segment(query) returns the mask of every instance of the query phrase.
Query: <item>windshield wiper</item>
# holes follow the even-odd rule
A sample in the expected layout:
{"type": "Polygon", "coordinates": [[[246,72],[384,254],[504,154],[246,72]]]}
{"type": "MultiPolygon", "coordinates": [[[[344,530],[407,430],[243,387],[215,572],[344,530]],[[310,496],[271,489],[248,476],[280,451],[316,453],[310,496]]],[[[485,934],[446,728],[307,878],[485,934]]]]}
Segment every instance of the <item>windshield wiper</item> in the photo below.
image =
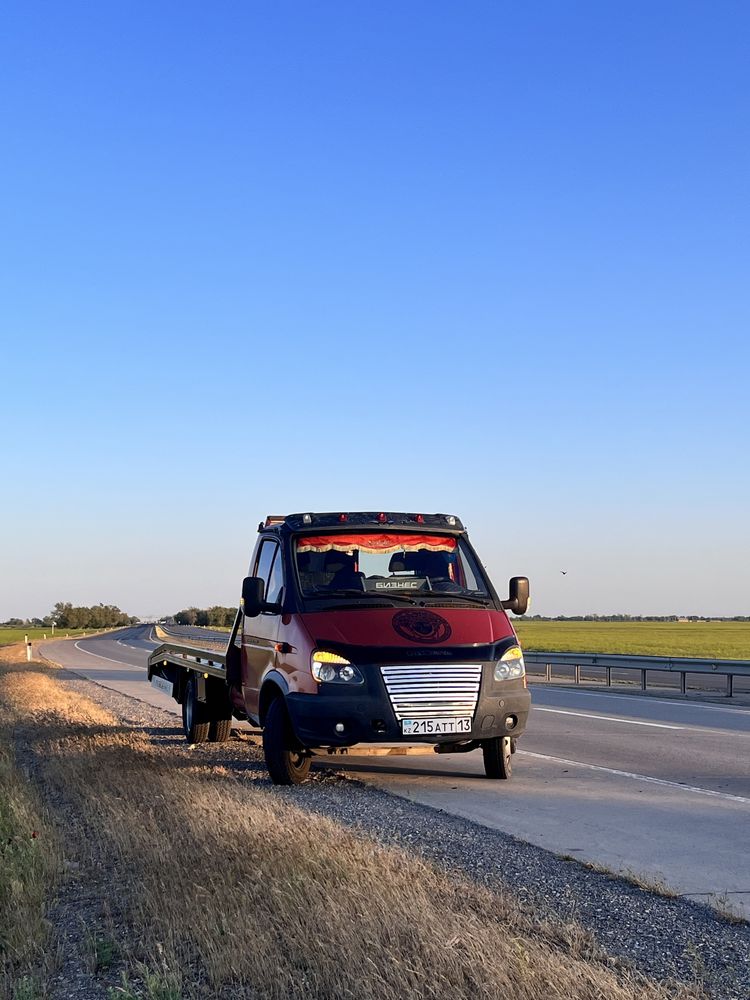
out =
{"type": "Polygon", "coordinates": [[[486,606],[492,603],[491,597],[482,597],[471,595],[452,592],[440,591],[431,590],[424,593],[421,597],[434,598],[442,600],[449,600],[466,601],[486,606]]]}
{"type": "Polygon", "coordinates": [[[316,590],[309,596],[315,598],[340,597],[348,597],[355,596],[359,599],[374,600],[399,600],[414,604],[418,603],[413,598],[407,595],[393,593],[392,591],[384,593],[376,593],[352,588],[350,589],[339,588],[333,589],[322,588],[316,590]]]}

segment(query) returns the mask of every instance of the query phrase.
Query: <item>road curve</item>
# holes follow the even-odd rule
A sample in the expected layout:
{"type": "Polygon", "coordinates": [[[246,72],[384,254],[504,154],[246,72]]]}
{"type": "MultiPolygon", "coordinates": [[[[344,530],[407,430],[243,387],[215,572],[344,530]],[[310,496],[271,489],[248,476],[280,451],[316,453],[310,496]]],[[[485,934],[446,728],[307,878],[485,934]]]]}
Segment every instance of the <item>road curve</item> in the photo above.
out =
{"type": "MultiPolygon", "coordinates": [[[[402,758],[342,757],[321,761],[316,766],[336,768],[386,791],[511,834],[557,853],[664,884],[676,892],[703,902],[725,904],[750,919],[750,882],[745,863],[750,816],[750,711],[741,708],[609,692],[597,692],[532,684],[533,708],[529,728],[514,759],[514,778],[509,783],[485,780],[480,753],[402,758]]],[[[147,655],[158,643],[151,626],[136,626],[102,636],[42,643],[42,654],[92,681],[178,714],[176,703],[147,684],[145,673],[147,655]]],[[[207,629],[189,630],[206,638],[207,629]]]]}

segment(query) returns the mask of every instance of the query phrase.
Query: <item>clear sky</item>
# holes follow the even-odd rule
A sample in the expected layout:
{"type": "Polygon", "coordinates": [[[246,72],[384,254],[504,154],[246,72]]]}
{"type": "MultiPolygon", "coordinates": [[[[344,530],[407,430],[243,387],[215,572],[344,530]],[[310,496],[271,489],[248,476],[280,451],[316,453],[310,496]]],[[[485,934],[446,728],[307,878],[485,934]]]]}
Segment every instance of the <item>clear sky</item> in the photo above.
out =
{"type": "Polygon", "coordinates": [[[0,618],[45,614],[57,600],[115,603],[132,614],[165,613],[189,604],[236,603],[259,520],[269,512],[360,509],[458,512],[500,590],[509,574],[527,574],[538,613],[748,613],[750,606],[749,328],[750,8],[745,2],[323,2],[5,3],[0,34],[0,471],[0,618]]]}

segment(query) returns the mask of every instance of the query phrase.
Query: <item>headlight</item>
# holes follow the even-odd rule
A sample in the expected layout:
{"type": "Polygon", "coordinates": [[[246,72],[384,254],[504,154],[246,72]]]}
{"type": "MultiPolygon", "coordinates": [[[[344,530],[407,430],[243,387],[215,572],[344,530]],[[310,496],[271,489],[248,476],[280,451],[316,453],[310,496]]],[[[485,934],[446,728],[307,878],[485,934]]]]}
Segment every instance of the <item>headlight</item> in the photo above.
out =
{"type": "Polygon", "coordinates": [[[311,671],[317,682],[363,683],[363,677],[358,668],[341,656],[330,652],[317,650],[312,653],[311,662],[311,671]]]}
{"type": "Polygon", "coordinates": [[[522,650],[516,645],[509,648],[495,665],[494,670],[494,677],[496,681],[501,681],[510,679],[521,678],[525,676],[525,667],[522,650]]]}

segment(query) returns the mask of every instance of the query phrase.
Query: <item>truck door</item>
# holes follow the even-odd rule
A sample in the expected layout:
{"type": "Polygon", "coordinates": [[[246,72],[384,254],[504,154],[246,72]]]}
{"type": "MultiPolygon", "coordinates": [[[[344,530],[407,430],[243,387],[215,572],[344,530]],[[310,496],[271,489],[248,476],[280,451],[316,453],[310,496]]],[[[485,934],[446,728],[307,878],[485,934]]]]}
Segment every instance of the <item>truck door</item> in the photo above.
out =
{"type": "MultiPolygon", "coordinates": [[[[275,666],[277,637],[280,617],[277,611],[267,611],[254,618],[245,618],[243,626],[242,673],[243,698],[248,715],[257,721],[259,712],[259,693],[263,678],[275,666]]],[[[251,575],[261,578],[265,585],[265,601],[280,605],[284,585],[281,549],[276,540],[266,538],[261,543],[251,575]]]]}

